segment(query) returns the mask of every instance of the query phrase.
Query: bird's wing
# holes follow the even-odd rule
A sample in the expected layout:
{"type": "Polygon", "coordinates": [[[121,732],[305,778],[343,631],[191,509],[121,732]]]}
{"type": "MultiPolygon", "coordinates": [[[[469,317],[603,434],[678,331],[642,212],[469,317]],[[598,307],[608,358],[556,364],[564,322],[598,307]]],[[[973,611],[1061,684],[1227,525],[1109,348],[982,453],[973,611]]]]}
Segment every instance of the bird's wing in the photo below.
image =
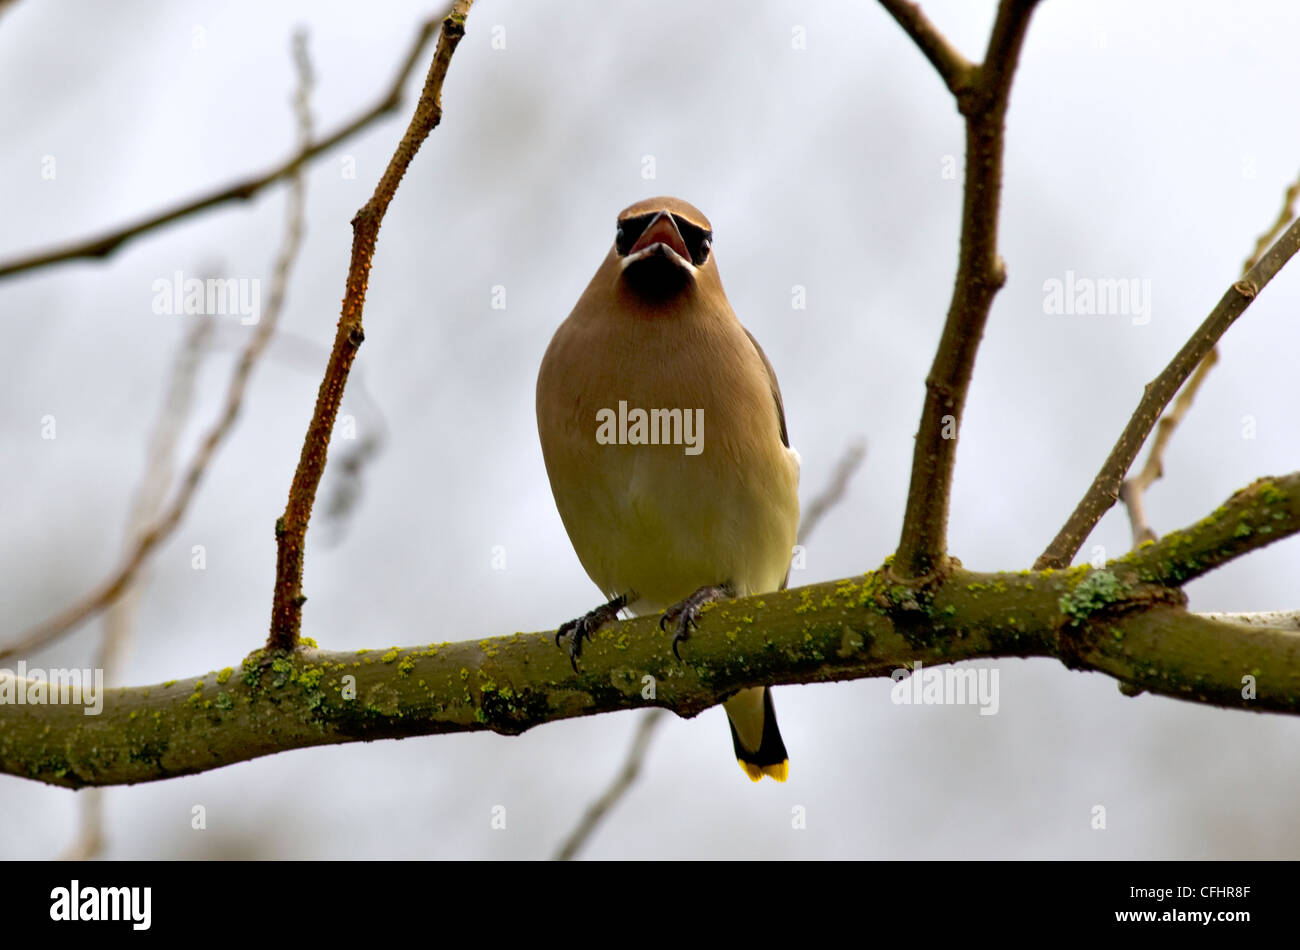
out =
{"type": "Polygon", "coordinates": [[[790,445],[785,418],[782,398],[774,368],[756,339],[751,332],[745,329],[746,334],[761,360],[766,370],[775,406],[782,443],[788,449],[790,445]]]}

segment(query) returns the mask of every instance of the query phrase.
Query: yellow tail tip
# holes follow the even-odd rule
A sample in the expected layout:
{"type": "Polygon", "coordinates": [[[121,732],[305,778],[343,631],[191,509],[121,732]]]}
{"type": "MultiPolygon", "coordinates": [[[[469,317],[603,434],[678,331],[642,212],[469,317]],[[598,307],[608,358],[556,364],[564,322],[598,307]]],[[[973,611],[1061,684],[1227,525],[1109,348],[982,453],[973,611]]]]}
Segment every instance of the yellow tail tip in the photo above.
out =
{"type": "Polygon", "coordinates": [[[752,782],[759,782],[765,775],[779,782],[784,782],[788,779],[789,764],[787,759],[777,764],[762,766],[742,760],[738,760],[739,765],[752,782]]]}

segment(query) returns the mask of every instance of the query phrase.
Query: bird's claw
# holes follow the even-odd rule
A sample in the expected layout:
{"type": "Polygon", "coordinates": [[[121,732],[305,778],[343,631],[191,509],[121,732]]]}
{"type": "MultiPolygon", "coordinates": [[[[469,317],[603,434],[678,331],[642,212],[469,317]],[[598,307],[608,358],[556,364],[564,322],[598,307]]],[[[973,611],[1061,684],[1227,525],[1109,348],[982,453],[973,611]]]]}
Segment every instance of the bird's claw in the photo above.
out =
{"type": "Polygon", "coordinates": [[[697,623],[701,610],[704,606],[721,598],[734,596],[734,590],[730,584],[721,584],[702,587],[684,600],[666,609],[660,620],[660,630],[667,630],[669,624],[673,626],[672,650],[676,658],[681,661],[679,649],[680,643],[689,638],[691,631],[697,627],[697,623]]]}
{"type": "Polygon", "coordinates": [[[679,645],[684,640],[688,639],[691,631],[696,627],[700,610],[700,606],[688,600],[668,608],[660,619],[661,630],[667,630],[670,623],[673,627],[672,650],[676,658],[680,661],[679,645]]]}
{"type": "Polygon", "coordinates": [[[560,626],[555,636],[555,641],[557,648],[566,634],[571,636],[568,653],[574,673],[578,672],[577,660],[581,654],[584,639],[591,639],[603,625],[617,618],[618,613],[630,600],[626,594],[615,598],[580,617],[569,621],[560,626]]]}
{"type": "Polygon", "coordinates": [[[595,631],[589,621],[590,613],[574,620],[568,621],[559,628],[556,635],[556,644],[558,648],[562,638],[567,634],[571,634],[568,653],[574,673],[578,672],[577,661],[581,653],[583,640],[592,636],[595,631]]]}

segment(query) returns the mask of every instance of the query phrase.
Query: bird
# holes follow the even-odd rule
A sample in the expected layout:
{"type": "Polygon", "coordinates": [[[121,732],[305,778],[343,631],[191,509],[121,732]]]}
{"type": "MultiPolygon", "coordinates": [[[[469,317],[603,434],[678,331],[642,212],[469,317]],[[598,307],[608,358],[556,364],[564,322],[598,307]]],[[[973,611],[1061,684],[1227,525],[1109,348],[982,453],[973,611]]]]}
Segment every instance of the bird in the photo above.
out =
{"type": "MultiPolygon", "coordinates": [[[[672,648],[677,658],[706,603],[784,589],[798,530],[799,455],[790,446],[782,398],[773,366],[753,335],[738,320],[724,292],[713,247],[713,225],[696,207],[679,198],[663,196],[638,201],[618,213],[614,243],[570,314],[556,330],[542,359],[536,386],[536,415],[543,458],[556,506],[580,563],[608,601],[556,630],[556,644],[568,636],[570,660],[576,673],[583,642],[620,615],[643,616],[661,612],[660,627],[673,633],[672,648]]],[[[736,758],[750,780],[787,780],[788,760],[768,686],[743,689],[724,701],[736,758]]]]}

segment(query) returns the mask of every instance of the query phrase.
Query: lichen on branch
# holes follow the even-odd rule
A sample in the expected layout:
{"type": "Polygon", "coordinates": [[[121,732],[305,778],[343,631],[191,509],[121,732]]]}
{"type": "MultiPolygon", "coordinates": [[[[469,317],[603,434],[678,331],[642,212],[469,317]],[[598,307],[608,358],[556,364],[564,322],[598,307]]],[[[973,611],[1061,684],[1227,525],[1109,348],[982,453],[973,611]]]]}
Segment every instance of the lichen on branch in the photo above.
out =
{"type": "MultiPolygon", "coordinates": [[[[919,660],[927,665],[1004,657],[1054,657],[1072,669],[1101,671],[1117,679],[1126,692],[1148,691],[1204,703],[1266,711],[1300,713],[1300,632],[1212,620],[1187,612],[1179,582],[1300,530],[1300,473],[1254,482],[1200,522],[1102,566],[990,574],[954,567],[939,585],[908,585],[885,570],[707,607],[679,662],[653,616],[617,623],[597,633],[576,673],[549,631],[385,650],[323,651],[309,643],[292,651],[259,650],[235,667],[161,685],[107,690],[100,715],[87,716],[77,704],[0,703],[0,771],[71,788],[168,779],[299,747],[484,729],[513,736],[545,722],[654,705],[690,717],[746,687],[886,676],[919,660]]],[[[11,692],[28,681],[9,679],[11,692]]]]}

